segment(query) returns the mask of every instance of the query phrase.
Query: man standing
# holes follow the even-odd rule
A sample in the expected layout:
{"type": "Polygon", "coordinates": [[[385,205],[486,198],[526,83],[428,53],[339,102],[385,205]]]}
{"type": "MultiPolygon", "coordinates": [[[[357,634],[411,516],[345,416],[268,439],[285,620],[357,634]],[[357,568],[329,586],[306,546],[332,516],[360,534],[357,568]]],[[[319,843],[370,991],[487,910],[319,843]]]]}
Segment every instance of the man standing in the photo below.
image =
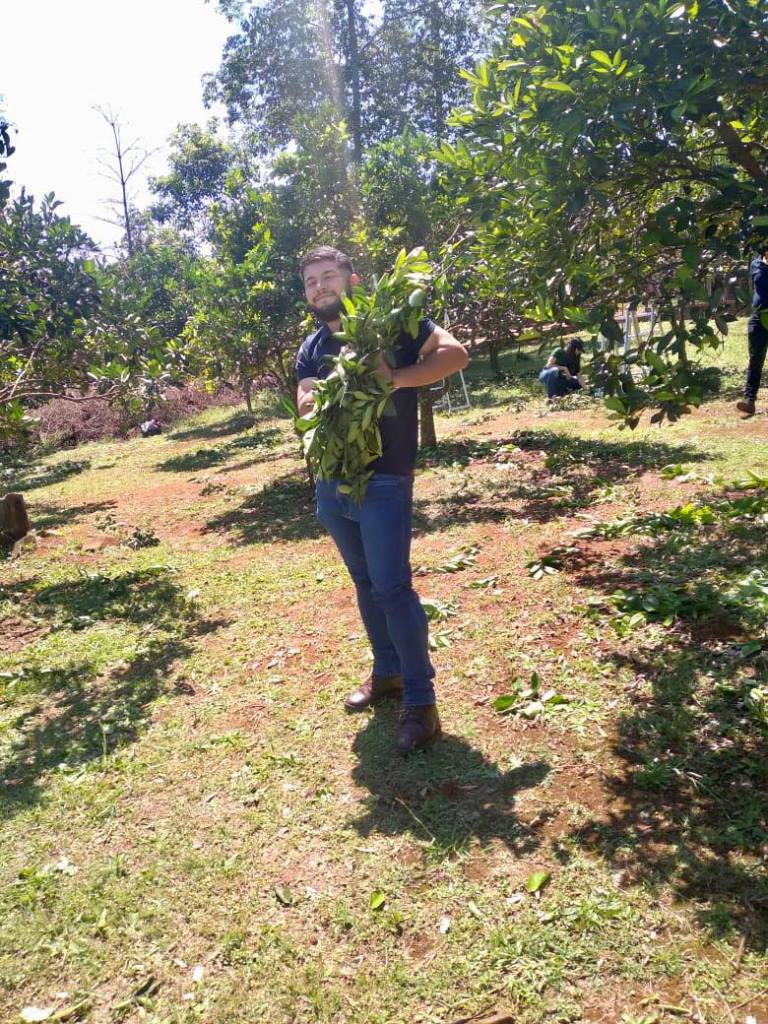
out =
{"type": "MultiPolygon", "coordinates": [[[[394,370],[383,362],[379,373],[395,387],[392,398],[395,414],[381,419],[382,455],[368,467],[374,471],[361,504],[338,490],[339,480],[317,481],[317,516],[336,544],[355,585],[360,613],[373,653],[373,669],[368,679],[347,698],[344,705],[349,712],[360,711],[389,697],[401,697],[403,705],[398,738],[398,749],[403,756],[430,745],[441,733],[433,683],[434,672],[429,655],[427,618],[412,585],[410,558],[413,476],[417,446],[417,388],[445,378],[467,366],[468,358],[463,346],[450,334],[428,319],[423,319],[416,339],[405,333],[400,336],[394,370]]],[[[331,371],[325,356],[339,355],[342,343],[333,335],[341,329],[342,294],[359,283],[350,259],[334,248],[325,245],[308,252],[299,263],[309,309],[324,325],[301,344],[296,363],[299,414],[305,415],[313,408],[315,383],[331,371]]]]}
{"type": "Polygon", "coordinates": [[[762,321],[762,315],[766,314],[768,319],[768,242],[764,242],[759,249],[760,255],[750,264],[750,275],[753,286],[752,314],[748,324],[748,343],[749,359],[743,400],[737,403],[736,408],[749,416],[754,415],[757,394],[760,386],[763,368],[768,348],[768,331],[762,321]]]}

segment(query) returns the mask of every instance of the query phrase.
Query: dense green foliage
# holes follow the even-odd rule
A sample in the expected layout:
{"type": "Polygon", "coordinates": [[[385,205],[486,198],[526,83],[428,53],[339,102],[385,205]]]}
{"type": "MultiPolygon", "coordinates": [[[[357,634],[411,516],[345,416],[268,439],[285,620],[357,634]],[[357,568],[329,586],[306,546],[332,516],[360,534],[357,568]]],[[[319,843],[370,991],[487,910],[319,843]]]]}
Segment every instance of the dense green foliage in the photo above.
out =
{"type": "Polygon", "coordinates": [[[98,307],[99,293],[93,261],[88,257],[93,244],[82,231],[57,213],[58,204],[52,195],[46,196],[37,210],[32,197],[23,193],[0,210],[0,340],[3,358],[0,362],[0,434],[22,427],[25,407],[58,393],[68,386],[78,387],[87,380],[86,375],[92,356],[86,337],[85,322],[98,307]]]}
{"type": "Polygon", "coordinates": [[[762,107],[767,76],[765,7],[756,0],[739,0],[726,6],[717,0],[605,2],[588,6],[572,0],[545,0],[541,3],[494,5],[505,34],[493,57],[465,76],[473,85],[473,103],[454,117],[461,141],[443,145],[443,158],[453,170],[478,228],[470,249],[492,278],[504,277],[512,303],[538,320],[554,320],[604,333],[610,352],[600,357],[609,372],[610,405],[624,422],[634,425],[645,406],[671,418],[702,398],[694,357],[716,343],[724,284],[768,223],[766,145],[768,141],[762,107]],[[614,317],[618,304],[652,297],[664,326],[650,344],[619,352],[621,333],[614,317]]]}
{"type": "MultiPolygon", "coordinates": [[[[382,274],[402,247],[425,246],[434,256],[444,287],[431,311],[466,339],[484,339],[498,376],[501,350],[516,342],[580,331],[592,337],[591,367],[619,424],[635,427],[646,408],[655,420],[674,419],[703,399],[702,355],[719,345],[733,311],[745,311],[749,294],[733,286],[757,241],[768,232],[768,138],[761,109],[768,72],[765,9],[758,0],[635,0],[584,5],[571,0],[494,4],[483,18],[478,3],[384,2],[376,12],[355,0],[306,4],[297,0],[218,0],[233,28],[217,73],[207,80],[206,97],[226,105],[229,133],[217,122],[180,125],[171,140],[168,172],[149,181],[155,197],[147,211],[135,211],[134,243],[108,263],[47,198],[38,212],[27,196],[8,205],[8,183],[0,179],[1,303],[4,349],[2,405],[6,424],[22,424],[24,408],[52,393],[84,394],[90,389],[152,403],[168,381],[203,375],[211,386],[235,379],[250,406],[254,380],[273,378],[287,396],[294,390],[292,359],[301,336],[304,301],[296,269],[300,254],[316,243],[331,243],[350,253],[361,272],[382,274]],[[621,310],[652,303],[656,326],[652,338],[624,343],[621,310]]],[[[12,150],[7,128],[0,131],[0,174],[12,150]]],[[[430,438],[428,399],[422,417],[430,438]]]]}
{"type": "Polygon", "coordinates": [[[384,0],[376,19],[360,0],[323,0],[317,4],[296,0],[269,0],[265,3],[219,0],[219,8],[239,30],[227,42],[219,72],[207,80],[206,97],[225,103],[230,121],[244,125],[251,149],[264,154],[291,143],[302,126],[332,110],[334,120],[348,123],[355,160],[360,163],[364,149],[372,143],[397,136],[408,127],[441,136],[450,109],[465,96],[465,85],[455,72],[458,66],[472,62],[482,44],[482,25],[478,0],[446,3],[384,0]]]}

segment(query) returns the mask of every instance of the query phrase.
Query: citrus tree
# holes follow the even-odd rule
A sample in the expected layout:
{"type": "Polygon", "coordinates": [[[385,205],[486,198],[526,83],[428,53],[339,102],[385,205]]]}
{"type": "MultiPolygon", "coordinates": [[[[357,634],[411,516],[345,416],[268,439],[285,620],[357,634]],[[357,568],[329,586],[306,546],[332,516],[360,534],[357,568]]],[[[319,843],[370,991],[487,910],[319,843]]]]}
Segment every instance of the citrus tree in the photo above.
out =
{"type": "Polygon", "coordinates": [[[536,3],[494,3],[500,42],[491,58],[464,75],[473,87],[473,102],[454,116],[459,140],[440,149],[477,232],[469,243],[519,308],[542,322],[559,321],[607,338],[607,350],[595,356],[603,364],[609,405],[623,424],[635,426],[643,409],[653,409],[653,420],[673,419],[703,398],[697,355],[716,344],[727,325],[722,316],[723,285],[755,240],[768,229],[768,130],[762,111],[768,75],[767,20],[762,0],[601,0],[587,5],[576,0],[542,0],[536,3]],[[651,295],[663,322],[653,339],[622,350],[616,307],[651,295]]]}
{"type": "Polygon", "coordinates": [[[45,196],[38,209],[32,197],[23,192],[0,210],[0,428],[5,435],[23,430],[26,409],[52,397],[66,395],[69,389],[88,388],[88,370],[92,360],[85,322],[99,309],[100,293],[95,275],[96,267],[91,257],[93,244],[86,234],[56,211],[60,205],[52,194],[45,196]]]}

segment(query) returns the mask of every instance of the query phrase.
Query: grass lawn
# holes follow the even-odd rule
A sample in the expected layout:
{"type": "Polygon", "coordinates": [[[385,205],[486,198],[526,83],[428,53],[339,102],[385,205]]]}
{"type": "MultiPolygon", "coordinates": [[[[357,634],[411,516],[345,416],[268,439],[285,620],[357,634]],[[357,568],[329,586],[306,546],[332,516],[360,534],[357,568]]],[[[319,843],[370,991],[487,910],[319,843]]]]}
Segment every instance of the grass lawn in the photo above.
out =
{"type": "Polygon", "coordinates": [[[768,636],[768,417],[742,420],[734,411],[746,349],[743,322],[713,364],[715,391],[701,409],[672,426],[619,431],[589,397],[547,408],[535,376],[542,361],[536,352],[503,356],[504,381],[492,382],[480,356],[467,374],[473,407],[438,419],[439,449],[422,453],[416,477],[413,559],[418,591],[431,601],[431,632],[445,737],[432,751],[403,762],[395,757],[396,708],[349,717],[340,702],[371,667],[348,580],[331,543],[319,527],[290,424],[265,404],[253,426],[240,409],[214,409],[156,438],[91,444],[6,470],[3,488],[24,490],[37,536],[0,565],[0,1020],[233,1024],[237,1022],[366,1024],[487,1022],[768,1022],[768,636]]]}

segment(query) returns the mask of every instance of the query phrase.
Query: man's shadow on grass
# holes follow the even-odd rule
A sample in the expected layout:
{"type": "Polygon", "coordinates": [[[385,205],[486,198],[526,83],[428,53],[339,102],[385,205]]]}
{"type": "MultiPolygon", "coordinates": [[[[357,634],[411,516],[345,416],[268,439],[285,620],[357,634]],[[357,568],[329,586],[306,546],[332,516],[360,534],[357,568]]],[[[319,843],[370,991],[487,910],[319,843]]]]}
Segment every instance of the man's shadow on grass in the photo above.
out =
{"type": "Polygon", "coordinates": [[[402,760],[394,753],[397,713],[394,708],[378,707],[357,735],[352,748],[359,760],[352,773],[354,781],[370,790],[367,812],[352,821],[352,826],[363,836],[378,833],[387,835],[408,834],[421,841],[427,840],[433,853],[441,859],[466,850],[473,838],[485,845],[496,838],[519,856],[537,849],[541,841],[536,828],[525,825],[515,815],[516,794],[540,784],[550,772],[550,765],[540,759],[505,772],[460,737],[446,734],[428,751],[402,760]]]}
{"type": "Polygon", "coordinates": [[[176,662],[193,654],[195,640],[226,623],[202,619],[168,570],[160,567],[110,577],[95,573],[83,579],[46,587],[36,592],[30,606],[38,617],[50,620],[55,630],[70,632],[70,644],[77,644],[77,633],[98,623],[143,625],[149,628],[138,638],[131,656],[126,657],[109,673],[85,657],[60,668],[45,669],[32,664],[1,680],[0,705],[19,709],[5,718],[7,740],[0,747],[0,821],[32,806],[44,797],[49,775],[54,772],[72,773],[95,765],[139,737],[149,723],[152,703],[167,689],[167,677],[176,662]]]}
{"type": "Polygon", "coordinates": [[[326,535],[316,519],[314,490],[309,485],[305,471],[297,469],[265,485],[259,492],[245,500],[239,508],[227,512],[208,521],[203,532],[223,532],[235,535],[238,543],[245,544],[312,539],[326,535]]]}

